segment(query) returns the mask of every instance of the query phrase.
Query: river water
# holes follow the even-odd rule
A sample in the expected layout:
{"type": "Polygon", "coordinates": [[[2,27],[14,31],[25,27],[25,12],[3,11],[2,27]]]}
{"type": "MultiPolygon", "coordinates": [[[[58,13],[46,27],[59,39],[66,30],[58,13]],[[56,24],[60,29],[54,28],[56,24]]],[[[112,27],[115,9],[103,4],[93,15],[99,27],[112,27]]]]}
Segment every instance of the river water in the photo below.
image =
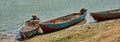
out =
{"type": "Polygon", "coordinates": [[[86,8],[88,10],[87,14],[88,13],[87,17],[86,15],[87,23],[94,21],[92,17],[89,16],[89,13],[92,12],[97,12],[107,10],[116,9],[120,8],[120,0],[0,0],[0,35],[8,36],[10,35],[15,36],[12,34],[15,34],[21,24],[25,21],[30,19],[32,14],[37,14],[41,21],[42,22],[53,19],[59,17],[73,13],[78,12],[80,12],[78,11],[82,8],[86,8]]]}

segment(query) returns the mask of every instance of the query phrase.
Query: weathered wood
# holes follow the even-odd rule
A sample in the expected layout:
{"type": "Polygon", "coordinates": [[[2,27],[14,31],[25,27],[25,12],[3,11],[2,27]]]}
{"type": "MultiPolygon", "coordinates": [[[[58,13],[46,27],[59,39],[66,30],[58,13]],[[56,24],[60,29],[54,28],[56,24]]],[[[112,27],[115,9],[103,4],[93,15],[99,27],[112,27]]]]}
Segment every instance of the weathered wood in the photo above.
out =
{"type": "Polygon", "coordinates": [[[96,20],[100,21],[113,19],[120,18],[120,9],[116,9],[114,10],[110,10],[106,11],[98,12],[91,13],[91,16],[96,20]]]}

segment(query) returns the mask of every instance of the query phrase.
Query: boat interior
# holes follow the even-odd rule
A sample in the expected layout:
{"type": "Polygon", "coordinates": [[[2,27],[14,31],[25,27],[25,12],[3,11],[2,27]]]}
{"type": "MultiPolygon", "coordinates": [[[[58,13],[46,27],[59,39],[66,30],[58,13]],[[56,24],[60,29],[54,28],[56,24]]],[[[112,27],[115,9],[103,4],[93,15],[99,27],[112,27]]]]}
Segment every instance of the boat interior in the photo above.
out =
{"type": "Polygon", "coordinates": [[[120,13],[120,9],[114,9],[116,10],[104,11],[100,12],[96,12],[96,13],[100,13],[104,14],[109,13],[113,14],[116,13],[120,13]]]}
{"type": "Polygon", "coordinates": [[[54,19],[53,19],[49,21],[47,21],[41,24],[58,24],[67,22],[80,17],[80,13],[74,13],[69,15],[68,15],[54,19]]]}
{"type": "Polygon", "coordinates": [[[36,29],[33,27],[29,26],[25,26],[21,28],[22,32],[30,31],[36,29]]]}

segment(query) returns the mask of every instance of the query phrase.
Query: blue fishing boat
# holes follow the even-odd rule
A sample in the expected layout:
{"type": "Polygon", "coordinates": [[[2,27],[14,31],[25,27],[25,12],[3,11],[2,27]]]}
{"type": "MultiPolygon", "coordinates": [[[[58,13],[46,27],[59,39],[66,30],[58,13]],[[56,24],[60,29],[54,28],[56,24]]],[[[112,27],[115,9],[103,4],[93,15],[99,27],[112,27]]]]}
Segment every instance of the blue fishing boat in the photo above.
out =
{"type": "Polygon", "coordinates": [[[44,22],[41,24],[40,23],[41,28],[44,32],[45,33],[54,31],[66,28],[71,26],[83,20],[84,20],[84,19],[86,15],[87,14],[80,15],[80,13],[76,13],[68,15],[58,18],[48,21],[44,22]]]}

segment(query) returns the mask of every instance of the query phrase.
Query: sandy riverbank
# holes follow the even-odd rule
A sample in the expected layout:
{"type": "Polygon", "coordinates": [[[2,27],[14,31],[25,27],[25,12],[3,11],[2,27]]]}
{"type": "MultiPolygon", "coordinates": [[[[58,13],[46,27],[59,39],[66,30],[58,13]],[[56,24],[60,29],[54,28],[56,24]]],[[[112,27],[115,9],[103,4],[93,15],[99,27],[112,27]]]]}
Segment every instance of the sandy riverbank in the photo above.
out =
{"type": "MultiPolygon", "coordinates": [[[[67,29],[62,30],[55,32],[43,35],[39,35],[27,40],[23,41],[24,42],[120,42],[120,19],[116,19],[112,20],[106,21],[101,22],[88,24],[80,25],[78,24],[67,29]]],[[[4,38],[6,39],[2,39],[2,41],[6,41],[7,42],[9,39],[10,41],[8,42],[19,42],[14,39],[12,39],[6,38],[8,39],[4,38]]]]}
{"type": "Polygon", "coordinates": [[[18,42],[16,39],[5,36],[0,36],[0,42],[18,42]]]}

